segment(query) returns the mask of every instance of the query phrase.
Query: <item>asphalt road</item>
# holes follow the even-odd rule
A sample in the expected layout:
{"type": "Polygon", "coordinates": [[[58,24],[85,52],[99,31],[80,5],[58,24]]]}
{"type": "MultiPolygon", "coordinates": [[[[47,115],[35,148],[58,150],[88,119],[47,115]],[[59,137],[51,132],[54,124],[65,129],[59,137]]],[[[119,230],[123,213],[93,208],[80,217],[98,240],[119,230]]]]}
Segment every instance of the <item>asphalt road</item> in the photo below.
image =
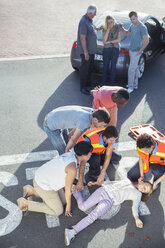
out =
{"type": "MultiPolygon", "coordinates": [[[[1,191],[0,198],[0,241],[0,247],[5,248],[61,248],[65,247],[63,238],[64,234],[64,228],[72,225],[86,215],[79,210],[73,198],[72,218],[68,218],[63,215],[56,219],[49,218],[42,214],[29,212],[26,216],[22,216],[18,210],[16,204],[16,199],[22,195],[22,186],[26,184],[32,184],[32,180],[33,169],[43,164],[46,161],[34,160],[25,160],[22,154],[46,151],[48,151],[46,157],[53,148],[42,129],[42,125],[45,115],[54,108],[64,105],[74,104],[86,106],[92,106],[92,96],[82,95],[79,91],[79,74],[73,71],[70,64],[69,58],[55,58],[57,59],[15,61],[1,62],[0,69],[1,78],[0,89],[0,114],[1,118],[0,125],[1,133],[0,137],[1,141],[0,154],[0,187],[1,191]],[[15,154],[21,154],[16,157],[15,154]]],[[[138,248],[142,247],[149,248],[163,248],[165,245],[164,219],[165,203],[165,182],[163,182],[160,188],[156,190],[150,200],[146,203],[142,218],[144,222],[144,226],[143,230],[136,229],[133,218],[131,214],[131,202],[126,202],[120,206],[120,212],[116,214],[119,209],[110,214],[106,220],[98,220],[92,225],[78,235],[73,243],[71,247],[89,248],[102,247],[107,248],[111,247],[116,248],[138,248]],[[145,239],[145,236],[149,237],[149,241],[145,239]],[[114,213],[115,216],[111,218],[114,213]]],[[[119,109],[118,128],[120,132],[119,141],[123,143],[122,153],[123,157],[130,157],[130,165],[138,155],[132,146],[133,139],[128,134],[131,126],[147,123],[151,124],[157,128],[161,132],[165,133],[164,124],[165,118],[164,113],[165,99],[164,101],[165,83],[165,54],[163,54],[147,67],[143,78],[139,84],[139,89],[131,94],[130,102],[123,109],[119,109]]],[[[112,180],[121,178],[120,173],[111,166],[108,172],[109,178],[112,180]]],[[[95,82],[99,82],[100,78],[95,78],[95,82]]],[[[127,164],[124,164],[125,170],[127,170],[127,164]]]]}
{"type": "Polygon", "coordinates": [[[77,29],[79,21],[82,15],[84,15],[88,6],[92,3],[98,7],[98,15],[107,10],[135,10],[152,14],[160,20],[165,16],[164,10],[165,8],[165,0],[159,0],[156,1],[150,0],[145,1],[141,0],[134,1],[130,0],[102,0],[104,1],[96,0],[91,1],[87,0],[79,1],[81,0],[65,0],[61,1],[57,0],[13,0],[0,0],[0,35],[1,33],[0,42],[0,58],[4,58],[26,56],[66,54],[70,53],[71,47],[77,36],[77,29]]]}

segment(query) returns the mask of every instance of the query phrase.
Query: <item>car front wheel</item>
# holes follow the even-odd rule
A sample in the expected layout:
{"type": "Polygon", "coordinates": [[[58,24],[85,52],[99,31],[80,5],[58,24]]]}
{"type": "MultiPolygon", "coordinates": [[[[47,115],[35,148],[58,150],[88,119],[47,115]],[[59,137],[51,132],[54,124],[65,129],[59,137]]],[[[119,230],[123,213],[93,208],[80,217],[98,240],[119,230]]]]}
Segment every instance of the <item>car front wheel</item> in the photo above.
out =
{"type": "Polygon", "coordinates": [[[139,76],[138,78],[141,79],[144,73],[145,69],[145,63],[146,65],[145,57],[146,56],[142,55],[141,56],[138,63],[138,68],[139,74],[138,72],[139,76]]]}

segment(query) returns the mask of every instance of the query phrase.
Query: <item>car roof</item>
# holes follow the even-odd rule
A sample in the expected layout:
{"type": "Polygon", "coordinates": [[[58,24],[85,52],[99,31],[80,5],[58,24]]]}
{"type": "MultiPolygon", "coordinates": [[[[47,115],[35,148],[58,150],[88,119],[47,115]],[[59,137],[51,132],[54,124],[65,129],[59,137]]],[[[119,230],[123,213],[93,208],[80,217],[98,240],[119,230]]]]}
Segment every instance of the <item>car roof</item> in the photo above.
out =
{"type": "MultiPolygon", "coordinates": [[[[130,11],[126,10],[121,11],[119,10],[115,10],[111,11],[106,11],[104,12],[99,16],[98,17],[95,21],[95,25],[97,26],[102,25],[105,23],[105,18],[107,15],[111,15],[116,19],[117,23],[121,23],[120,22],[124,24],[125,23],[130,23],[130,19],[128,15],[130,11]]],[[[148,18],[153,17],[153,16],[146,13],[140,12],[138,12],[138,19],[143,23],[145,23],[148,18]]]]}

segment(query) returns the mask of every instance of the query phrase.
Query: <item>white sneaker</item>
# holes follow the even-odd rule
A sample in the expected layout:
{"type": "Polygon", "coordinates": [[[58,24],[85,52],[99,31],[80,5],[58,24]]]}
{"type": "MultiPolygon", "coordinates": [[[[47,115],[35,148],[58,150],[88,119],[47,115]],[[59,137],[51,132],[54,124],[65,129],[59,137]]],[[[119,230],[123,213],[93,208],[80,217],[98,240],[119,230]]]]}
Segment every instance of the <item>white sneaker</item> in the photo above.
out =
{"type": "Polygon", "coordinates": [[[64,235],[65,245],[68,246],[69,246],[71,241],[73,241],[76,235],[76,233],[74,229],[67,229],[66,227],[64,235]]]}
{"type": "Polygon", "coordinates": [[[130,93],[134,91],[134,89],[132,88],[128,88],[128,92],[130,93]]]}

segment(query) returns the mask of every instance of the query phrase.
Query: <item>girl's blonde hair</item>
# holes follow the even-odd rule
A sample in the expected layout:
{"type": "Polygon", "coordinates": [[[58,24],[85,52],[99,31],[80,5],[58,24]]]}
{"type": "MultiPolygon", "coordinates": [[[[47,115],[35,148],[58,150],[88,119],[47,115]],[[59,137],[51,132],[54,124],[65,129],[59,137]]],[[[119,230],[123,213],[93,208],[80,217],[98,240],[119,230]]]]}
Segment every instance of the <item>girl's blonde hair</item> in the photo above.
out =
{"type": "Polygon", "coordinates": [[[114,17],[110,15],[107,15],[105,19],[104,31],[107,31],[108,27],[108,20],[113,20],[114,21],[114,25],[112,29],[112,30],[117,26],[116,21],[114,17]]]}

